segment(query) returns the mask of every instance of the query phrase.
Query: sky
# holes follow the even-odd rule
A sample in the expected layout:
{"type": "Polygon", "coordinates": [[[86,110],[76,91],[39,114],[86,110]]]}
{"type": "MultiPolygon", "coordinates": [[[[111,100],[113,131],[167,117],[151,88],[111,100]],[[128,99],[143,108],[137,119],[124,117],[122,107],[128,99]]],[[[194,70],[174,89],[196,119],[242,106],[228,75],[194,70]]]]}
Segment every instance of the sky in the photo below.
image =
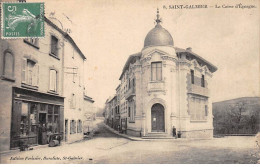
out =
{"type": "MultiPolygon", "coordinates": [[[[208,1],[202,0],[190,0],[162,1],[145,0],[141,1],[135,0],[66,0],[45,0],[45,16],[48,17],[52,13],[54,17],[61,21],[63,28],[70,28],[72,37],[87,58],[85,65],[85,80],[87,95],[93,98],[97,107],[102,107],[108,97],[115,95],[115,89],[120,82],[119,78],[128,56],[141,51],[147,34],[155,25],[156,11],[158,6],[163,21],[162,26],[170,32],[174,41],[174,46],[184,48],[191,47],[193,51],[219,68],[213,75],[211,93],[213,102],[225,100],[239,97],[252,96],[259,96],[259,18],[259,0],[242,1],[244,5],[255,5],[256,8],[250,9],[224,8],[215,8],[215,5],[222,6],[231,6],[239,3],[235,0],[225,0],[227,1],[215,0],[208,1]],[[201,9],[163,9],[164,5],[168,7],[170,5],[207,5],[212,7],[201,9]]],[[[27,0],[27,2],[33,2],[38,0],[27,0]]]]}

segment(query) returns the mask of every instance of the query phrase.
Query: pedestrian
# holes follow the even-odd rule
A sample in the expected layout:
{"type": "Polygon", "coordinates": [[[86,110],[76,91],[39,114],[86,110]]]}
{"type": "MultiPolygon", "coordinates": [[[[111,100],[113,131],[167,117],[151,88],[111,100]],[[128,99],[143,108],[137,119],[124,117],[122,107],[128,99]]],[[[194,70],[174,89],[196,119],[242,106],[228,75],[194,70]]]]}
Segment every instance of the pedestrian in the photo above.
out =
{"type": "Polygon", "coordinates": [[[173,127],[173,131],[172,129],[173,137],[177,138],[176,129],[174,125],[173,127]]]}

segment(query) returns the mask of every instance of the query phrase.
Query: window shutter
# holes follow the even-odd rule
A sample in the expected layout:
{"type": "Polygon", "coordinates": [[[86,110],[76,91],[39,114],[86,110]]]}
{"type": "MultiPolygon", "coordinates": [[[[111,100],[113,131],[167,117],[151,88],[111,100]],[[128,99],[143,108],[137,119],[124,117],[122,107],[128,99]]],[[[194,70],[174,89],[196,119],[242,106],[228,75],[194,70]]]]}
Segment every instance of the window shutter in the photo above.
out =
{"type": "Polygon", "coordinates": [[[38,86],[38,77],[39,65],[37,64],[35,64],[33,68],[33,72],[32,83],[33,86],[38,86]]]}
{"type": "Polygon", "coordinates": [[[49,85],[49,89],[52,90],[53,90],[53,74],[51,69],[49,72],[49,82],[50,80],[49,85]]]}
{"type": "Polygon", "coordinates": [[[22,60],[22,70],[21,81],[22,83],[26,83],[27,79],[27,71],[26,73],[27,65],[27,60],[28,59],[24,58],[22,60]]]}
{"type": "Polygon", "coordinates": [[[40,76],[39,71],[39,66],[40,65],[36,64],[36,85],[39,86],[39,74],[40,76]]]}
{"type": "Polygon", "coordinates": [[[53,72],[54,78],[53,76],[54,89],[55,93],[57,90],[57,71],[55,70],[53,70],[53,72]]]}

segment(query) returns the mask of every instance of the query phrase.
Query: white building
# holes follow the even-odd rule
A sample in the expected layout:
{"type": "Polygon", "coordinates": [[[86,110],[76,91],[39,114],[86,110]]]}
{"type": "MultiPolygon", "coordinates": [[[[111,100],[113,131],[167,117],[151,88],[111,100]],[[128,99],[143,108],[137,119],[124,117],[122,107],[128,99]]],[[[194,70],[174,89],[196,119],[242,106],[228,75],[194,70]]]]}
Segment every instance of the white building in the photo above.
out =
{"type": "Polygon", "coordinates": [[[213,137],[213,125],[212,104],[210,92],[212,73],[216,71],[216,67],[192,51],[191,48],[181,49],[174,46],[173,38],[169,32],[162,27],[158,12],[157,14],[156,25],[147,35],[144,42],[144,46],[142,50],[136,54],[130,55],[124,67],[120,78],[121,82],[120,87],[120,121],[122,130],[126,129],[126,133],[135,136],[155,136],[168,137],[173,136],[173,130],[176,129],[176,133],[181,137],[194,138],[208,138],[213,137]]]}
{"type": "Polygon", "coordinates": [[[84,62],[86,58],[77,46],[73,40],[69,40],[64,42],[64,49],[65,53],[64,58],[64,97],[65,95],[64,104],[64,115],[65,123],[64,132],[65,142],[69,143],[83,139],[83,132],[84,110],[84,62]]]}

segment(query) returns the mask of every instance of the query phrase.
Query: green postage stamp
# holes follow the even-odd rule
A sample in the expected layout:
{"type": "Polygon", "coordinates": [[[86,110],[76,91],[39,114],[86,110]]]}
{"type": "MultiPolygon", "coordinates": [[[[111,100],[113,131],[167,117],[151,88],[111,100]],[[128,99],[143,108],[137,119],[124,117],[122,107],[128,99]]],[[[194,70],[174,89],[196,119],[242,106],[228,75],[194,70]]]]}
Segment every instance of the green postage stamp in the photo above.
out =
{"type": "Polygon", "coordinates": [[[44,24],[44,3],[14,3],[4,2],[0,5],[2,5],[1,22],[2,20],[1,27],[1,36],[3,39],[22,38],[37,38],[44,37],[45,33],[44,24]]]}

